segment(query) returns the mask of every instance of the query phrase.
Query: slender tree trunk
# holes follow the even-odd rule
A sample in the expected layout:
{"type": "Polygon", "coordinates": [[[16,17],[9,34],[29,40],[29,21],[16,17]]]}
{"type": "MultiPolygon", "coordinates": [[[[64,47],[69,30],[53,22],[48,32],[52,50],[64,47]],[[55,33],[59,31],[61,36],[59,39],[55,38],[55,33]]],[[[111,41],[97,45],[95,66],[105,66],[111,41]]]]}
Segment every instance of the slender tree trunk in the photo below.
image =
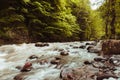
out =
{"type": "Polygon", "coordinates": [[[105,33],[107,39],[108,37],[108,21],[106,21],[105,26],[105,33]]]}
{"type": "Polygon", "coordinates": [[[109,29],[108,26],[109,28],[109,24],[110,12],[110,0],[106,0],[107,6],[107,8],[106,18],[105,27],[105,38],[109,38],[109,29]]]}
{"type": "Polygon", "coordinates": [[[111,2],[111,10],[112,8],[111,13],[112,19],[110,23],[111,29],[111,34],[110,38],[116,39],[115,38],[116,33],[115,28],[115,23],[116,17],[115,4],[116,1],[114,0],[110,0],[111,2]]]}
{"type": "Polygon", "coordinates": [[[116,32],[115,29],[115,20],[116,16],[114,15],[110,24],[111,26],[111,38],[115,39],[116,32]]]}

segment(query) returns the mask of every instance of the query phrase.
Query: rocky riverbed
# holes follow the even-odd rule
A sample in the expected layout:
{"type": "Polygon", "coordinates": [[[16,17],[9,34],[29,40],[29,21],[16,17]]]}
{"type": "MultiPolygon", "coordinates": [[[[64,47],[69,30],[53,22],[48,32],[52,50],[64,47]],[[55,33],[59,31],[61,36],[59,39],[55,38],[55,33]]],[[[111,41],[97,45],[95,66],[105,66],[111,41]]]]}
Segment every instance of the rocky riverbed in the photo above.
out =
{"type": "Polygon", "coordinates": [[[101,42],[87,41],[85,42],[76,42],[56,43],[33,43],[25,44],[27,43],[20,44],[6,45],[0,46],[0,80],[120,80],[120,55],[113,55],[108,57],[104,57],[99,55],[101,51],[101,42]]]}

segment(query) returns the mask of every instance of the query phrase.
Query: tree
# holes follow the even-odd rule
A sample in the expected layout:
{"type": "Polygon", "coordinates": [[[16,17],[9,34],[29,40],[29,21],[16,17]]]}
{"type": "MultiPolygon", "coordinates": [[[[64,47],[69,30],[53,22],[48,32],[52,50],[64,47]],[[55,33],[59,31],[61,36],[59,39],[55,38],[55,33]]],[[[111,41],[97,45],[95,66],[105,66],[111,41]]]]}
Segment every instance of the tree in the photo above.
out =
{"type": "Polygon", "coordinates": [[[71,6],[72,4],[72,11],[73,9],[72,14],[76,16],[77,20],[77,22],[79,25],[79,27],[81,30],[79,33],[80,40],[91,40],[100,39],[101,37],[104,33],[103,34],[103,29],[102,24],[103,26],[102,19],[101,17],[100,17],[98,12],[96,11],[91,10],[89,1],[87,0],[75,0],[77,1],[71,0],[72,1],[71,6]]]}
{"type": "Polygon", "coordinates": [[[100,11],[102,11],[101,16],[102,14],[104,21],[105,19],[106,28],[105,29],[106,33],[106,37],[110,38],[114,38],[115,39],[117,35],[118,37],[119,30],[118,26],[120,25],[119,22],[120,18],[119,20],[119,11],[120,13],[119,4],[120,0],[106,0],[104,4],[100,7],[100,11]]]}
{"type": "MultiPolygon", "coordinates": [[[[8,6],[2,6],[5,8],[0,10],[0,30],[1,28],[0,33],[3,35],[0,35],[0,36],[5,37],[5,34],[8,38],[8,32],[13,34],[14,33],[16,35],[12,36],[12,39],[16,39],[17,36],[16,36],[19,31],[22,33],[26,34],[30,40],[35,42],[38,41],[63,41],[82,40],[93,40],[98,39],[103,35],[102,20],[97,11],[95,11],[91,10],[89,2],[89,0],[11,0],[13,1],[9,1],[6,5],[8,6]]],[[[5,3],[6,1],[1,0],[5,3]]],[[[23,36],[22,34],[18,36],[23,36]]]]}

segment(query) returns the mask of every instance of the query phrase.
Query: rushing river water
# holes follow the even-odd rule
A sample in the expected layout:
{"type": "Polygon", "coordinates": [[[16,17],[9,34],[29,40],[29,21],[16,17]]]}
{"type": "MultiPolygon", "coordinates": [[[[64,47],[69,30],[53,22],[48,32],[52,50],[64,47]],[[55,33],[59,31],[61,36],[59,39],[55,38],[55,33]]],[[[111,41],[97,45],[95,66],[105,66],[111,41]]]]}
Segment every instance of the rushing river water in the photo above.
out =
{"type": "Polygon", "coordinates": [[[83,61],[87,60],[89,61],[96,57],[98,55],[94,53],[88,53],[86,49],[76,48],[72,48],[75,47],[79,47],[81,45],[85,45],[86,42],[80,43],[82,42],[68,42],[66,43],[49,43],[49,46],[41,47],[36,47],[34,43],[25,44],[27,43],[20,44],[6,45],[0,46],[0,80],[13,80],[13,79],[16,75],[21,73],[20,70],[16,69],[16,66],[23,66],[27,60],[28,61],[29,61],[28,57],[32,55],[36,55],[41,58],[49,60],[48,61],[48,63],[43,64],[41,65],[37,63],[35,63],[32,65],[34,70],[29,73],[25,74],[24,72],[25,76],[23,80],[59,80],[60,70],[59,68],[55,68],[55,65],[51,65],[49,62],[51,60],[56,56],[59,56],[60,53],[59,50],[65,49],[63,50],[69,52],[69,56],[64,59],[68,60],[68,61],[62,68],[68,67],[70,68],[81,67],[83,64],[84,66],[83,61]]]}

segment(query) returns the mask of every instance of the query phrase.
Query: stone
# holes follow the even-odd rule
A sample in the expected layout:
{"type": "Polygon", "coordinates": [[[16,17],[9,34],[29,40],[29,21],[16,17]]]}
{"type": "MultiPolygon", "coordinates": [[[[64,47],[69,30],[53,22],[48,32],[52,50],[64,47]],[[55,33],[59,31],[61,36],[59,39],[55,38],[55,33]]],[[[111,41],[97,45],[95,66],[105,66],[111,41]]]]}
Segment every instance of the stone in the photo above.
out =
{"type": "Polygon", "coordinates": [[[91,48],[88,50],[88,52],[93,53],[100,53],[101,51],[102,50],[91,48]]]}
{"type": "Polygon", "coordinates": [[[87,47],[87,50],[89,50],[95,47],[91,45],[87,47]]]}
{"type": "Polygon", "coordinates": [[[78,68],[80,67],[76,68],[65,68],[61,70],[60,74],[60,78],[63,80],[95,80],[93,78],[95,74],[96,73],[90,70],[92,69],[88,66],[84,66],[82,67],[78,68]]]}
{"type": "Polygon", "coordinates": [[[111,77],[117,79],[118,77],[114,75],[108,74],[104,74],[97,76],[97,79],[95,80],[99,80],[108,79],[111,77]]]}
{"type": "Polygon", "coordinates": [[[66,51],[62,51],[61,53],[60,51],[60,55],[64,56],[68,56],[70,54],[66,51]]]}
{"type": "Polygon", "coordinates": [[[32,67],[32,63],[30,62],[26,62],[24,66],[22,67],[21,72],[26,72],[31,71],[32,67]]]}
{"type": "MultiPolygon", "coordinates": [[[[13,80],[26,80],[27,77],[35,73],[33,72],[20,72],[22,73],[18,73],[18,74],[14,76],[13,80]]],[[[7,78],[7,80],[8,80],[8,79],[7,78]]]]}
{"type": "Polygon", "coordinates": [[[93,63],[89,61],[84,61],[84,64],[87,65],[91,65],[93,63]]]}
{"type": "Polygon", "coordinates": [[[98,43],[94,42],[90,42],[92,43],[87,43],[84,45],[94,45],[94,46],[98,43]]]}
{"type": "Polygon", "coordinates": [[[28,57],[30,58],[28,59],[38,59],[38,56],[34,55],[32,55],[28,57]]]}
{"type": "Polygon", "coordinates": [[[38,42],[39,43],[35,43],[36,48],[37,47],[41,47],[48,46],[50,45],[48,43],[44,43],[38,42]]]}
{"type": "Polygon", "coordinates": [[[42,65],[46,63],[47,63],[49,62],[45,59],[41,59],[43,60],[38,60],[38,64],[39,63],[42,65]]]}
{"type": "Polygon", "coordinates": [[[23,76],[18,75],[13,78],[15,80],[24,80],[23,76]]]}
{"type": "Polygon", "coordinates": [[[119,66],[120,64],[120,59],[112,58],[110,58],[109,61],[109,63],[114,64],[112,65],[119,66]]]}
{"type": "Polygon", "coordinates": [[[91,45],[91,43],[87,43],[84,45],[91,45]]]}
{"type": "Polygon", "coordinates": [[[84,45],[82,45],[78,48],[85,49],[87,47],[84,45]]]}
{"type": "Polygon", "coordinates": [[[114,54],[115,55],[120,54],[120,40],[107,40],[103,42],[102,47],[102,51],[101,55],[113,55],[114,54]]]}
{"type": "Polygon", "coordinates": [[[59,57],[55,57],[56,60],[61,60],[61,58],[59,57]]]}
{"type": "Polygon", "coordinates": [[[64,49],[58,49],[59,52],[64,51],[64,49]]]}
{"type": "Polygon", "coordinates": [[[73,46],[74,50],[75,49],[79,48],[79,46],[73,46]]]}
{"type": "Polygon", "coordinates": [[[93,61],[100,62],[104,62],[108,59],[98,57],[93,59],[95,60],[93,61]]]}
{"type": "Polygon", "coordinates": [[[65,69],[61,70],[60,74],[60,78],[62,78],[62,80],[74,80],[74,77],[72,69],[66,68],[68,69],[65,69]]]}
{"type": "Polygon", "coordinates": [[[51,60],[50,63],[53,64],[57,64],[57,66],[60,62],[60,60],[51,60]]]}

